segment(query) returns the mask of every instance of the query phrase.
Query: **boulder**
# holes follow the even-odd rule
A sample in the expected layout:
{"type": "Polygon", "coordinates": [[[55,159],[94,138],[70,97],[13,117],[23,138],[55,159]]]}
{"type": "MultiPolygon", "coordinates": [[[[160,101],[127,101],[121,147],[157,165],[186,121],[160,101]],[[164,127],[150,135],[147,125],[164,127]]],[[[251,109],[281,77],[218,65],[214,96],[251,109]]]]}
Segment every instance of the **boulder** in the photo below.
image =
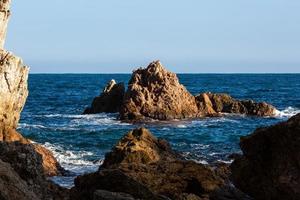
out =
{"type": "Polygon", "coordinates": [[[10,165],[10,164],[3,162],[0,158],[0,199],[3,200],[37,200],[39,199],[34,192],[32,192],[30,188],[27,184],[14,170],[10,165]]]}
{"type": "Polygon", "coordinates": [[[204,93],[197,96],[196,95],[196,99],[200,114],[198,115],[205,116],[214,116],[218,113],[229,113],[242,114],[260,116],[274,116],[276,113],[276,108],[273,106],[264,102],[260,102],[258,103],[251,100],[237,100],[233,98],[229,95],[228,94],[208,93],[204,93]]]}
{"type": "Polygon", "coordinates": [[[84,114],[88,114],[105,113],[114,113],[119,112],[120,108],[122,104],[125,92],[125,88],[124,83],[116,83],[115,80],[111,80],[103,90],[99,97],[95,97],[92,103],[91,107],[87,108],[84,112],[84,114]]]}
{"type": "Polygon", "coordinates": [[[36,152],[34,146],[30,144],[23,144],[19,142],[12,142],[8,143],[4,142],[0,142],[0,159],[5,162],[10,164],[11,168],[18,174],[20,178],[26,182],[26,184],[30,191],[34,192],[38,199],[50,199],[55,196],[60,197],[63,199],[67,199],[67,190],[60,187],[47,180],[47,178],[44,172],[42,156],[36,152]]]}
{"type": "Polygon", "coordinates": [[[198,110],[195,98],[188,92],[184,86],[180,84],[176,74],[170,72],[165,69],[159,61],[156,61],[151,63],[148,67],[144,69],[140,68],[133,72],[132,76],[129,82],[128,88],[125,94],[123,104],[120,110],[120,118],[123,120],[130,120],[151,119],[164,120],[179,119],[192,118],[197,116],[198,110]]]}
{"type": "Polygon", "coordinates": [[[180,156],[173,152],[168,142],[162,139],[158,139],[150,133],[147,129],[143,128],[139,128],[129,132],[129,133],[122,137],[120,141],[116,144],[112,151],[106,154],[104,162],[102,167],[108,167],[114,165],[118,165],[122,163],[136,163],[149,164],[154,162],[158,162],[159,160],[170,161],[174,161],[180,156]]]}
{"type": "Polygon", "coordinates": [[[300,113],[287,121],[265,128],[259,128],[248,136],[241,138],[240,145],[243,152],[243,155],[235,159],[235,160],[231,166],[232,174],[232,180],[237,187],[256,199],[273,200],[286,199],[284,200],[300,199],[300,118],[300,113]]]}
{"type": "Polygon", "coordinates": [[[104,163],[97,173],[77,178],[74,190],[76,191],[75,196],[79,194],[91,196],[96,189],[108,190],[114,192],[123,192],[131,195],[135,198],[144,198],[136,193],[136,191],[129,191],[127,187],[129,183],[121,181],[128,180],[133,181],[147,188],[154,196],[151,198],[168,199],[166,198],[177,199],[184,199],[183,196],[196,196],[199,198],[208,198],[210,193],[224,185],[224,180],[219,176],[208,166],[191,161],[183,160],[181,156],[174,152],[166,141],[158,139],[154,136],[146,129],[142,128],[130,132],[121,139],[111,152],[106,155],[104,163]],[[114,178],[108,178],[115,175],[117,171],[118,176],[114,178]],[[111,182],[102,182],[107,179],[111,182]],[[115,189],[117,186],[118,190],[115,189]]]}

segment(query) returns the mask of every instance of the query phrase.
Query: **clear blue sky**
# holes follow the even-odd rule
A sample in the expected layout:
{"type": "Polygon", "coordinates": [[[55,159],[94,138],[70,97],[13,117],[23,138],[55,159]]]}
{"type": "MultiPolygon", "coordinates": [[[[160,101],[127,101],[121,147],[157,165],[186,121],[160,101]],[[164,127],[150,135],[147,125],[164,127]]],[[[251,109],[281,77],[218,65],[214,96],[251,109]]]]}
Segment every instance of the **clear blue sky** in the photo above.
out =
{"type": "Polygon", "coordinates": [[[26,64],[31,67],[31,72],[71,72],[104,73],[131,72],[135,67],[147,65],[152,60],[160,59],[167,68],[176,72],[206,73],[239,72],[300,72],[300,0],[294,0],[179,0],[153,0],[149,1],[137,0],[104,0],[13,0],[12,13],[6,44],[7,49],[22,57],[26,64]]]}

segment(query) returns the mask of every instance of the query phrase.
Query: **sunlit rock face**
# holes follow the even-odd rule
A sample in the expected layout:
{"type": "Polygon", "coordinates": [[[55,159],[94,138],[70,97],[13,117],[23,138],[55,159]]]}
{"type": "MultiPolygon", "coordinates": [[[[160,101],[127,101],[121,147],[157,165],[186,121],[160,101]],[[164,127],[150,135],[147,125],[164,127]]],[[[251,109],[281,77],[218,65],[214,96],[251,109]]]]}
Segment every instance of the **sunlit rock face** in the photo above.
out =
{"type": "Polygon", "coordinates": [[[120,118],[127,120],[137,120],[145,118],[148,118],[160,120],[166,120],[177,119],[192,118],[197,116],[198,112],[196,101],[194,96],[188,92],[186,88],[180,83],[175,73],[170,72],[158,61],[154,61],[146,68],[140,68],[133,72],[131,79],[129,82],[128,89],[125,94],[124,101],[120,111],[120,118]]]}
{"type": "Polygon", "coordinates": [[[10,5],[11,0],[0,0],[0,48],[2,49],[4,46],[5,39],[7,30],[7,26],[10,14],[10,9],[9,11],[10,5]]]}

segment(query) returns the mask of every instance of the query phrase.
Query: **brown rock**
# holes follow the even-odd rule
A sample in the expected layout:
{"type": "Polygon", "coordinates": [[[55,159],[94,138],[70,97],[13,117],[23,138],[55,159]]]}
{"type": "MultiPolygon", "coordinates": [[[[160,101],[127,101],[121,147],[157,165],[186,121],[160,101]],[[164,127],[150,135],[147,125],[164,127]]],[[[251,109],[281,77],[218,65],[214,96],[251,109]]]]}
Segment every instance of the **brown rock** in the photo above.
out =
{"type": "Polygon", "coordinates": [[[159,198],[164,198],[163,196],[173,199],[180,199],[184,193],[190,196],[196,196],[200,198],[208,197],[210,193],[223,185],[224,181],[210,167],[190,161],[182,160],[180,156],[173,152],[166,141],[160,140],[153,136],[148,130],[141,128],[130,132],[121,139],[111,152],[107,154],[103,165],[96,174],[88,175],[88,181],[85,176],[77,178],[76,190],[81,194],[92,194],[97,189],[102,189],[111,191],[111,188],[118,187],[118,190],[112,192],[122,192],[127,193],[137,198],[143,198],[127,189],[127,182],[120,182],[125,177],[119,176],[112,179],[120,181],[112,185],[102,181],[113,175],[116,170],[121,172],[125,176],[144,186],[159,198]],[[101,187],[93,188],[95,190],[87,189],[93,187],[90,185],[98,185],[101,181],[101,187]]]}
{"type": "Polygon", "coordinates": [[[4,46],[5,39],[6,35],[8,22],[9,20],[10,12],[9,7],[10,9],[10,0],[0,0],[0,33],[0,48],[1,50],[4,46]]]}
{"type": "Polygon", "coordinates": [[[20,178],[20,177],[9,164],[4,162],[0,159],[0,199],[3,200],[37,200],[39,199],[31,190],[25,181],[20,178]]]}
{"type": "Polygon", "coordinates": [[[196,117],[198,112],[198,110],[195,99],[186,89],[183,85],[180,84],[176,74],[170,72],[165,69],[159,61],[154,61],[147,68],[134,71],[129,84],[128,89],[125,94],[124,101],[120,111],[120,118],[127,120],[135,120],[148,118],[153,119],[163,120],[180,119],[196,117]]]}
{"type": "Polygon", "coordinates": [[[0,64],[0,97],[1,95],[0,102],[0,134],[1,138],[10,136],[6,136],[7,132],[11,129],[16,129],[17,127],[21,112],[23,108],[28,94],[27,85],[28,72],[28,68],[23,65],[21,59],[3,50],[0,50],[0,57],[2,57],[0,64]]]}
{"type": "Polygon", "coordinates": [[[106,154],[104,164],[101,166],[106,167],[114,165],[118,165],[122,163],[138,163],[147,164],[155,162],[162,160],[169,161],[176,160],[179,156],[173,152],[168,142],[164,140],[158,139],[151,134],[148,130],[144,128],[139,128],[141,129],[136,129],[130,132],[123,137],[112,150],[110,153],[106,154]]]}
{"type": "Polygon", "coordinates": [[[229,95],[225,94],[204,93],[197,96],[196,95],[197,104],[199,109],[200,115],[205,116],[216,115],[216,113],[230,113],[243,114],[259,116],[274,116],[276,112],[276,108],[271,105],[264,102],[262,102],[258,103],[251,100],[244,100],[240,101],[233,98],[229,95]]]}
{"type": "Polygon", "coordinates": [[[20,177],[21,179],[25,181],[29,189],[34,192],[38,199],[51,199],[56,196],[63,199],[66,199],[68,195],[67,190],[60,187],[48,181],[44,172],[42,156],[36,152],[34,146],[30,144],[24,144],[17,142],[5,143],[7,142],[0,142],[0,159],[5,162],[9,163],[14,170],[20,177]]]}
{"type": "Polygon", "coordinates": [[[300,199],[300,119],[300,113],[287,121],[267,128],[260,128],[255,131],[251,135],[241,138],[240,145],[243,152],[243,157],[237,158],[231,166],[232,172],[232,179],[234,183],[238,188],[252,196],[256,199],[273,200],[282,199],[289,200],[300,199]]]}
{"type": "Polygon", "coordinates": [[[111,80],[103,90],[103,91],[99,97],[94,98],[93,103],[92,101],[92,106],[88,108],[84,111],[84,114],[90,114],[103,113],[101,112],[108,113],[114,113],[119,112],[121,105],[122,104],[125,92],[125,88],[124,83],[116,83],[115,80],[111,80]]]}

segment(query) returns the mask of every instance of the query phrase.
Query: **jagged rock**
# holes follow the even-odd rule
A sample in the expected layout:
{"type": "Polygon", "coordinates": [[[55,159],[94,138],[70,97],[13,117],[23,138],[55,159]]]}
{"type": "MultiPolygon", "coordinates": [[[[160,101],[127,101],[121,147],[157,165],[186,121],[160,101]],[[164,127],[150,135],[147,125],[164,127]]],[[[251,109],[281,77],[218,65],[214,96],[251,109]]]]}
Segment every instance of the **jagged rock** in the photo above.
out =
{"type": "Polygon", "coordinates": [[[231,166],[232,172],[232,179],[235,185],[240,189],[256,199],[267,200],[279,200],[283,199],[288,200],[300,199],[300,118],[300,114],[299,114],[286,121],[270,127],[258,129],[248,136],[241,138],[240,145],[244,155],[235,160],[231,166]]]}
{"type": "Polygon", "coordinates": [[[0,97],[1,95],[0,102],[0,138],[10,137],[5,135],[8,133],[6,132],[12,129],[16,129],[17,127],[21,112],[24,106],[26,99],[28,95],[27,85],[28,73],[28,68],[23,65],[21,59],[5,51],[0,50],[1,61],[0,62],[0,97]]]}
{"type": "Polygon", "coordinates": [[[276,108],[271,105],[264,102],[262,102],[258,103],[251,100],[242,100],[244,101],[237,100],[231,97],[230,95],[226,94],[225,94],[204,93],[197,96],[196,97],[197,103],[199,110],[200,113],[205,116],[206,115],[214,115],[217,113],[230,113],[243,114],[259,116],[274,116],[276,112],[276,108]]]}
{"type": "Polygon", "coordinates": [[[92,106],[88,108],[84,111],[84,114],[90,114],[103,113],[101,112],[108,113],[114,113],[119,112],[120,108],[122,104],[125,92],[125,88],[124,83],[116,83],[115,80],[111,80],[103,90],[103,91],[100,96],[94,98],[93,103],[92,101],[92,106]]]}
{"type": "MultiPolygon", "coordinates": [[[[81,194],[91,194],[97,189],[103,189],[111,191],[111,188],[115,188],[114,184],[110,187],[104,188],[105,184],[110,184],[102,181],[109,178],[116,170],[138,183],[145,186],[154,194],[161,199],[164,196],[173,199],[180,199],[183,194],[187,194],[201,198],[208,197],[209,193],[224,185],[223,179],[216,174],[210,167],[190,161],[182,160],[180,156],[173,152],[167,142],[156,138],[147,129],[141,128],[126,134],[111,152],[107,154],[103,165],[96,174],[87,175],[84,177],[78,177],[75,187],[81,194]],[[101,187],[93,190],[87,189],[93,187],[90,185],[98,185],[101,181],[101,187]],[[90,181],[87,181],[87,176],[90,181]],[[101,177],[98,176],[102,173],[101,177]]],[[[143,198],[137,195],[126,189],[127,182],[120,183],[120,179],[125,179],[120,176],[113,179],[118,179],[118,190],[112,192],[122,192],[127,193],[137,198],[143,198]]]]}
{"type": "Polygon", "coordinates": [[[20,178],[20,177],[9,164],[4,162],[0,159],[0,199],[3,200],[37,200],[39,199],[31,190],[25,181],[20,178]]]}
{"type": "Polygon", "coordinates": [[[104,164],[101,166],[106,167],[114,165],[118,165],[122,163],[138,163],[147,164],[159,161],[160,160],[168,161],[172,161],[177,160],[179,156],[173,152],[170,146],[167,141],[155,138],[147,129],[141,128],[140,129],[136,129],[130,132],[123,137],[112,150],[111,152],[106,154],[104,164]]]}
{"type": "Polygon", "coordinates": [[[50,199],[54,196],[58,196],[63,197],[67,194],[65,189],[59,187],[51,182],[47,181],[46,175],[44,173],[42,156],[36,152],[34,146],[30,144],[24,144],[17,142],[5,143],[7,142],[0,142],[0,159],[5,162],[9,163],[14,170],[26,183],[29,189],[34,192],[39,199],[50,199]]]}
{"type": "Polygon", "coordinates": [[[128,90],[126,91],[123,104],[120,111],[120,118],[124,120],[136,120],[146,118],[156,119],[161,120],[180,119],[196,117],[198,112],[198,110],[195,99],[186,89],[183,85],[180,84],[176,74],[170,72],[165,69],[159,61],[154,61],[147,68],[143,69],[141,68],[133,72],[133,74],[129,82],[128,90]]]}
{"type": "Polygon", "coordinates": [[[7,30],[8,21],[9,21],[10,12],[9,7],[10,9],[10,0],[0,0],[0,49],[3,49],[5,41],[6,34],[7,30]]]}

